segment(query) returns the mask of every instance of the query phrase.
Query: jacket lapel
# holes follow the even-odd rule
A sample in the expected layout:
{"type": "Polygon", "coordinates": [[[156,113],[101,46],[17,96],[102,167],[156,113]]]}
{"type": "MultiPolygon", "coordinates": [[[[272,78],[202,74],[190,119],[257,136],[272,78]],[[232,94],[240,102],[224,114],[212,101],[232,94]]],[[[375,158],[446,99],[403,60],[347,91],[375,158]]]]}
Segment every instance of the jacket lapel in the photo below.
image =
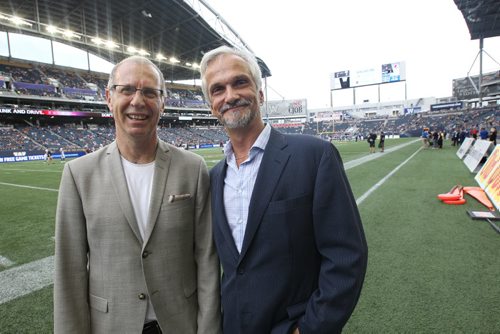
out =
{"type": "Polygon", "coordinates": [[[235,260],[236,261],[238,260],[239,254],[234,241],[227,219],[224,207],[224,181],[227,169],[227,164],[224,158],[214,169],[214,176],[212,179],[213,183],[212,187],[213,191],[212,192],[213,212],[214,220],[213,225],[218,229],[235,260]]]}
{"type": "Polygon", "coordinates": [[[149,219],[146,228],[144,245],[147,243],[156,223],[158,217],[165,192],[169,167],[171,162],[171,157],[167,154],[169,150],[168,145],[160,140],[157,149],[155,163],[155,167],[149,211],[149,219]]]}
{"type": "Polygon", "coordinates": [[[270,137],[264,154],[251,197],[246,229],[240,257],[240,261],[243,259],[261,222],[264,213],[271,200],[275,188],[286,165],[290,155],[284,148],[288,145],[284,136],[276,130],[272,129],[270,137]]]}
{"type": "Polygon", "coordinates": [[[109,160],[109,175],[111,175],[111,181],[123,213],[128,223],[138,240],[142,243],[142,239],[138,225],[130,198],[125,175],[121,161],[121,157],[115,141],[107,149],[107,156],[109,160]]]}

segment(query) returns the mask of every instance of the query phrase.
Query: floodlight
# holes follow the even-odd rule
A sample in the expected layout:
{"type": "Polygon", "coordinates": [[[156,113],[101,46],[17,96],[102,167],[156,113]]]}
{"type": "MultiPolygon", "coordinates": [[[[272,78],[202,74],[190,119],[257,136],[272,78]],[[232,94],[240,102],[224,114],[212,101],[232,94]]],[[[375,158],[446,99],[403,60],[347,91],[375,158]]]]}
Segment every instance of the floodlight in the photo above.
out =
{"type": "Polygon", "coordinates": [[[9,20],[16,25],[25,25],[32,26],[32,24],[28,22],[27,22],[21,18],[16,16],[12,16],[9,20]]]}
{"type": "Polygon", "coordinates": [[[116,48],[119,46],[111,40],[108,40],[104,42],[104,43],[106,47],[111,49],[112,48],[116,48]]]}
{"type": "Polygon", "coordinates": [[[68,38],[79,38],[80,40],[80,36],[75,33],[72,31],[68,29],[62,32],[63,36],[67,37],[68,38]]]}
{"type": "Polygon", "coordinates": [[[98,37],[94,38],[92,38],[91,41],[97,45],[105,44],[103,43],[105,42],[98,37]]]}
{"type": "Polygon", "coordinates": [[[53,34],[57,33],[58,30],[57,27],[50,25],[49,24],[46,28],[46,29],[49,33],[53,34]]]}

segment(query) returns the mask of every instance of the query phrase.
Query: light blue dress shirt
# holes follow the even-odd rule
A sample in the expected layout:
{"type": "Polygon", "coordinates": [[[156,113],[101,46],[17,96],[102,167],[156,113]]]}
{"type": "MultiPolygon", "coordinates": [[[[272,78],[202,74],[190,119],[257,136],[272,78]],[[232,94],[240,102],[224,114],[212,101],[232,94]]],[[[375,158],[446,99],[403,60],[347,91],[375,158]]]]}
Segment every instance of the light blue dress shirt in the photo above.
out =
{"type": "Polygon", "coordinates": [[[241,163],[238,169],[231,142],[224,147],[224,152],[228,166],[224,184],[224,199],[225,211],[229,226],[236,246],[239,253],[241,251],[245,233],[247,222],[249,206],[253,190],[266,145],[268,143],[271,131],[271,126],[267,124],[251,148],[247,159],[241,163]]]}

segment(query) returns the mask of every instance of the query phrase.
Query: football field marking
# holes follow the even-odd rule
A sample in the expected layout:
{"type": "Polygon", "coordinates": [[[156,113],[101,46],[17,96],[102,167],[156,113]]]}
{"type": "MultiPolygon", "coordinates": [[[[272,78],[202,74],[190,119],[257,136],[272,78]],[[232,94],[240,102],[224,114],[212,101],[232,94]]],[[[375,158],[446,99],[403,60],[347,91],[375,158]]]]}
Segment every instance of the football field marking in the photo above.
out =
{"type": "Polygon", "coordinates": [[[49,191],[58,192],[58,189],[56,189],[40,187],[31,186],[23,185],[8,183],[0,182],[0,185],[3,185],[16,187],[32,189],[49,191]]]}
{"type": "Polygon", "coordinates": [[[410,145],[421,140],[418,139],[414,140],[395,146],[385,149],[385,152],[381,153],[377,152],[378,153],[373,153],[344,163],[344,167],[346,171],[347,170],[363,164],[369,161],[377,159],[382,157],[386,154],[400,149],[410,145]]]}
{"type": "Polygon", "coordinates": [[[54,256],[49,256],[49,257],[6,270],[0,272],[0,304],[4,303],[46,287],[53,283],[54,263],[54,256]]]}
{"type": "MultiPolygon", "coordinates": [[[[49,257],[6,270],[0,272],[0,305],[4,303],[39,290],[53,284],[54,264],[54,255],[49,257]]],[[[416,142],[412,141],[407,143],[403,144],[387,149],[385,153],[375,154],[371,154],[348,162],[344,164],[346,170],[358,166],[365,162],[373,160],[382,157],[389,152],[394,151],[416,142]]],[[[386,176],[359,198],[357,200],[358,205],[363,201],[390,177],[420,151],[420,147],[415,153],[398,166],[386,176]]],[[[53,189],[1,183],[0,184],[41,190],[58,191],[57,189],[53,189]]]]}
{"type": "Polygon", "coordinates": [[[0,171],[15,171],[28,172],[32,172],[51,173],[61,173],[61,171],[57,170],[48,170],[32,169],[14,168],[1,168],[0,171]]]}
{"type": "Polygon", "coordinates": [[[9,267],[15,264],[15,263],[7,258],[0,255],[0,265],[4,267],[9,267]]]}
{"type": "Polygon", "coordinates": [[[408,158],[399,165],[383,178],[379,181],[366,192],[356,200],[356,204],[359,205],[369,196],[382,185],[393,175],[402,167],[409,161],[418,153],[422,150],[422,147],[421,147],[408,158]]]}

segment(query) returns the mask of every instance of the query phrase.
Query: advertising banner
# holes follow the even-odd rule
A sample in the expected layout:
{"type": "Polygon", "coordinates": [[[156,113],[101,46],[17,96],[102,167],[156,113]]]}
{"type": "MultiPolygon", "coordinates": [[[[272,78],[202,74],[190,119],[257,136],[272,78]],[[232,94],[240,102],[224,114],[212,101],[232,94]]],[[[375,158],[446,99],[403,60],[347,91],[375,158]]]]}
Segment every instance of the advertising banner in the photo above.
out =
{"type": "MultiPolygon", "coordinates": [[[[475,99],[479,97],[478,93],[479,89],[479,75],[467,77],[454,79],[452,84],[453,90],[453,96],[460,100],[464,100],[475,99]]],[[[482,96],[495,95],[500,93],[500,87],[499,83],[500,77],[500,71],[483,74],[481,85],[482,92],[482,96]]]]}
{"type": "Polygon", "coordinates": [[[470,148],[473,144],[474,143],[474,139],[472,138],[465,138],[464,142],[462,144],[458,150],[456,154],[461,160],[466,155],[470,148]]]}
{"type": "Polygon", "coordinates": [[[488,158],[486,162],[478,173],[476,174],[475,179],[481,187],[486,193],[498,211],[500,208],[500,144],[498,144],[488,158]]]}
{"type": "Polygon", "coordinates": [[[261,107],[261,111],[262,117],[288,117],[292,116],[296,117],[307,116],[307,99],[298,99],[296,100],[286,100],[272,101],[268,101],[261,107]],[[267,105],[267,113],[266,110],[266,103],[267,105]]]}
{"type": "Polygon", "coordinates": [[[477,139],[471,148],[464,159],[465,164],[471,172],[474,172],[481,162],[481,161],[488,151],[489,147],[494,143],[486,140],[481,140],[477,139]]]}

